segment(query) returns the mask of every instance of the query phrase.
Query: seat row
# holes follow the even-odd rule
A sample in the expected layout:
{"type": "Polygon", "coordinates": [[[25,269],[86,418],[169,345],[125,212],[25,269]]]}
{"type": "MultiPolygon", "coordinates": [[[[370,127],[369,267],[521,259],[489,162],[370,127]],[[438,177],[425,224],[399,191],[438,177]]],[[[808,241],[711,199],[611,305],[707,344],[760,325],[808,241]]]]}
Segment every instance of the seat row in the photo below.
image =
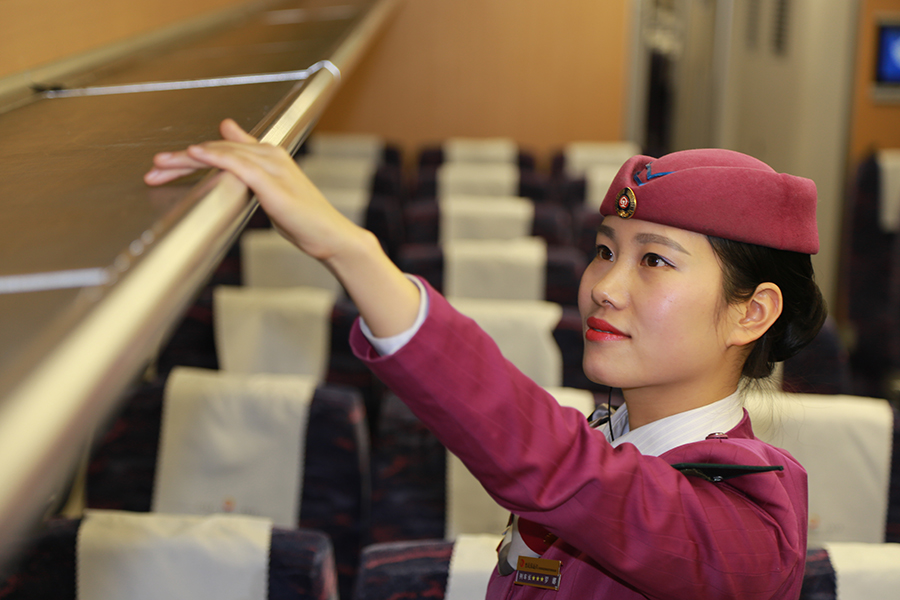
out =
{"type": "Polygon", "coordinates": [[[534,167],[534,157],[518,149],[512,141],[503,139],[448,139],[442,146],[422,149],[414,176],[405,178],[399,150],[371,136],[314,134],[298,155],[298,163],[329,200],[348,217],[378,234],[390,256],[396,258],[404,244],[436,244],[456,239],[505,239],[524,236],[540,236],[550,247],[575,246],[587,256],[593,252],[596,223],[595,213],[619,165],[640,149],[631,142],[598,142],[571,144],[554,158],[552,174],[539,173],[534,167]]]}
{"type": "MultiPolygon", "coordinates": [[[[348,437],[335,430],[325,436],[319,429],[332,428],[335,421],[323,416],[327,393],[316,385],[308,415],[298,527],[246,515],[220,514],[247,509],[238,493],[211,516],[143,512],[143,506],[164,503],[159,471],[165,470],[166,451],[116,456],[106,439],[105,450],[92,461],[89,488],[91,502],[114,489],[145,489],[136,512],[89,509],[82,519],[52,519],[32,543],[14,574],[0,584],[0,598],[60,597],[160,597],[170,583],[185,589],[218,590],[209,581],[211,572],[231,586],[245,585],[257,591],[231,596],[234,590],[216,591],[218,598],[338,598],[341,565],[335,527],[346,526],[358,515],[344,509],[361,495],[357,491],[345,496],[327,492],[330,487],[347,487],[361,461],[347,452],[348,437]],[[128,473],[147,467],[158,472],[152,489],[137,483],[128,473]],[[100,471],[113,476],[107,490],[95,484],[100,471]],[[347,470],[340,472],[333,455],[345,453],[347,470]],[[143,596],[133,586],[153,588],[143,596]],[[206,580],[200,584],[189,582],[197,575],[206,580]],[[262,576],[267,584],[250,586],[262,576]],[[158,586],[153,577],[166,579],[158,586]]],[[[886,401],[843,396],[759,394],[748,401],[760,437],[787,448],[806,466],[810,475],[810,543],[802,598],[891,598],[900,572],[900,545],[883,541],[898,541],[900,453],[891,451],[900,441],[900,423],[886,401]],[[779,417],[772,419],[772,401],[779,402],[779,417]]],[[[455,477],[451,459],[438,444],[414,431],[418,427],[408,414],[396,413],[407,422],[406,453],[389,461],[391,471],[403,470],[402,460],[431,464],[407,480],[385,478],[382,489],[373,488],[372,507],[379,493],[399,495],[405,531],[377,528],[373,514],[371,530],[360,537],[352,587],[340,589],[343,598],[463,598],[486,581],[496,561],[497,533],[470,534],[451,524],[454,487],[460,487],[464,498],[473,492],[455,477]],[[434,502],[431,516],[418,508],[428,504],[428,491],[435,496],[443,489],[448,497],[434,502]],[[430,521],[429,528],[408,527],[417,520],[430,521]],[[430,445],[431,458],[421,459],[430,445]]],[[[225,410],[191,421],[196,430],[228,418],[225,410]]],[[[109,433],[124,445],[137,441],[117,423],[109,433]]],[[[147,395],[143,413],[137,417],[138,425],[152,424],[159,407],[148,410],[147,395]]],[[[233,398],[239,379],[231,378],[218,400],[233,398]]],[[[210,379],[211,374],[188,370],[169,377],[210,379]]],[[[219,452],[230,455],[235,449],[226,443],[219,452]]],[[[254,446],[241,446],[242,454],[253,454],[254,446]]],[[[200,474],[201,483],[209,482],[211,473],[200,474]]],[[[289,461],[289,453],[280,453],[276,460],[289,461]]],[[[259,414],[246,420],[258,426],[259,414]]],[[[171,421],[163,407],[161,421],[171,421]]],[[[139,494],[133,494],[123,502],[134,502],[139,494]]],[[[392,403],[391,413],[402,405],[392,403]]]]}
{"type": "Polygon", "coordinates": [[[568,204],[595,203],[604,195],[614,174],[627,159],[640,152],[640,147],[632,142],[609,141],[589,141],[569,143],[549,157],[549,171],[536,169],[536,156],[507,138],[450,138],[439,144],[422,148],[411,175],[405,177],[402,153],[398,147],[372,135],[314,133],[298,153],[298,160],[311,179],[324,188],[366,187],[376,195],[396,196],[402,200],[458,194],[492,196],[520,196],[539,202],[552,202],[568,204]]]}

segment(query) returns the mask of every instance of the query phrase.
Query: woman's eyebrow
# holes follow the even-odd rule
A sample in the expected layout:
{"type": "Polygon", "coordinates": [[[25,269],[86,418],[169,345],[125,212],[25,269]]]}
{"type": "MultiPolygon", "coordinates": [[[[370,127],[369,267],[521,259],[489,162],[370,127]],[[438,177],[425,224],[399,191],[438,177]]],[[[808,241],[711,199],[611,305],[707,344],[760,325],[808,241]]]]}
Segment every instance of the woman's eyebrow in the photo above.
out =
{"type": "Polygon", "coordinates": [[[690,256],[691,254],[684,247],[674,240],[663,235],[648,233],[640,233],[635,236],[635,240],[639,243],[644,244],[649,244],[654,243],[663,245],[690,256]]]}
{"type": "MultiPolygon", "coordinates": [[[[647,244],[654,243],[663,245],[690,256],[692,254],[676,241],[668,237],[662,235],[650,233],[640,233],[635,236],[635,241],[640,244],[647,244]]],[[[613,228],[603,224],[597,226],[597,233],[605,236],[611,240],[616,242],[616,233],[613,228]]]]}
{"type": "Polygon", "coordinates": [[[597,233],[603,235],[607,237],[613,241],[616,239],[615,230],[607,225],[601,224],[597,226],[597,233]]]}

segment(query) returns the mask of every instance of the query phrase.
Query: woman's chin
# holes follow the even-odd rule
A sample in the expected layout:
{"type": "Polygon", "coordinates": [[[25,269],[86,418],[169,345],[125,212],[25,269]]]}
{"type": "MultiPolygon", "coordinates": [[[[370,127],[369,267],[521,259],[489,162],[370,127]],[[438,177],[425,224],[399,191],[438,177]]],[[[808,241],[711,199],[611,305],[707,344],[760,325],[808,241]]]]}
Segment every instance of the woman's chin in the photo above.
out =
{"type": "Polygon", "coordinates": [[[615,375],[608,373],[596,371],[588,368],[588,365],[584,365],[584,372],[587,379],[593,383],[614,388],[621,388],[623,382],[619,381],[615,375]]]}

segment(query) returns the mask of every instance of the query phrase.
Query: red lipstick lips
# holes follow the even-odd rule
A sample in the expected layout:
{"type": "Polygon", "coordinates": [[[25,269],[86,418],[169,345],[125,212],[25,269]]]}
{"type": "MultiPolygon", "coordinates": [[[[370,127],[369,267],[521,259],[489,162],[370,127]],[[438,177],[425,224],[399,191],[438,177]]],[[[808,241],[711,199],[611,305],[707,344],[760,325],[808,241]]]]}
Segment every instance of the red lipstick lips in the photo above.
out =
{"type": "Polygon", "coordinates": [[[620,331],[604,320],[593,317],[589,317],[586,322],[588,328],[585,333],[585,338],[589,341],[609,341],[622,340],[630,337],[620,331]]]}

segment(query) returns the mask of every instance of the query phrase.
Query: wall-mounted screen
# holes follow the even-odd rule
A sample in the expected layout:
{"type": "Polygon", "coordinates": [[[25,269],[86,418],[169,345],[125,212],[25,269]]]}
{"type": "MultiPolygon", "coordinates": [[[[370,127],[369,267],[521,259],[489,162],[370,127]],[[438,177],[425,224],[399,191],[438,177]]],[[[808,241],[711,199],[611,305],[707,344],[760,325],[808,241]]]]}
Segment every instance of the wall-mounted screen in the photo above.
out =
{"type": "Polygon", "coordinates": [[[900,17],[893,16],[889,18],[881,18],[876,23],[876,38],[877,42],[872,85],[872,99],[877,103],[895,104],[900,103],[900,17]]]}
{"type": "Polygon", "coordinates": [[[878,43],[876,69],[876,80],[877,84],[900,85],[900,23],[880,23],[878,27],[878,43]]]}

